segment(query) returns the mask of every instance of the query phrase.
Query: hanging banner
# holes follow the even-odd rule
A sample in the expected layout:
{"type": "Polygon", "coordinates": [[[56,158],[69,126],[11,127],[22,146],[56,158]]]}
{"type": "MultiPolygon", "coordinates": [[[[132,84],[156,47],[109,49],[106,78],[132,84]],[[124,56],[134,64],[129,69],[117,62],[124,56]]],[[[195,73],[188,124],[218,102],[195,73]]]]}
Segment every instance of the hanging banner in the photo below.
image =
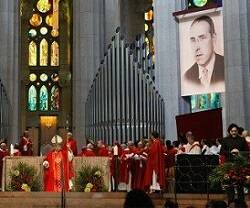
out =
{"type": "Polygon", "coordinates": [[[225,92],[224,60],[223,29],[223,21],[222,8],[215,8],[192,13],[188,13],[176,16],[179,21],[180,58],[181,80],[181,92],[182,96],[187,96],[191,95],[218,92],[225,92]]]}

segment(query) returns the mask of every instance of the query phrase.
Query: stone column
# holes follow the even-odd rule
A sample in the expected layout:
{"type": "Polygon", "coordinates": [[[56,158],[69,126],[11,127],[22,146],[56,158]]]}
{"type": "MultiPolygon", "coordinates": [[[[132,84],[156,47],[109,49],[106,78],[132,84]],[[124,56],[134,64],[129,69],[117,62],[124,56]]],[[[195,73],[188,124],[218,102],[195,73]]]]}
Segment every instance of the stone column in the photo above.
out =
{"type": "Polygon", "coordinates": [[[250,129],[250,112],[249,108],[250,104],[250,86],[249,55],[249,28],[250,24],[249,19],[249,14],[250,2],[247,0],[236,1],[232,0],[223,1],[224,21],[224,44],[225,68],[226,90],[225,94],[226,126],[233,122],[247,129],[250,129]]]}
{"type": "Polygon", "coordinates": [[[19,34],[20,36],[19,29],[19,0],[0,0],[0,26],[1,30],[0,43],[1,47],[0,54],[0,77],[7,91],[8,97],[10,101],[10,106],[11,110],[10,119],[11,124],[10,133],[10,138],[6,138],[12,143],[17,142],[19,137],[19,107],[20,109],[19,100],[19,88],[20,90],[19,75],[20,71],[19,64],[19,34]]]}
{"type": "Polygon", "coordinates": [[[182,98],[180,92],[180,77],[179,54],[179,45],[178,24],[175,19],[172,15],[173,12],[181,10],[185,7],[184,3],[180,1],[174,1],[158,0],[154,2],[155,20],[155,50],[156,62],[155,73],[156,81],[155,79],[156,86],[160,93],[163,97],[165,102],[165,122],[166,130],[165,134],[166,138],[175,140],[177,138],[176,131],[176,127],[175,116],[181,113],[185,113],[190,111],[189,107],[189,103],[182,98]]]}
{"type": "Polygon", "coordinates": [[[104,41],[105,45],[104,46],[106,51],[108,45],[111,43],[111,39],[112,37],[115,33],[116,28],[121,25],[120,18],[120,0],[103,0],[104,2],[104,22],[103,20],[104,26],[104,41]]]}

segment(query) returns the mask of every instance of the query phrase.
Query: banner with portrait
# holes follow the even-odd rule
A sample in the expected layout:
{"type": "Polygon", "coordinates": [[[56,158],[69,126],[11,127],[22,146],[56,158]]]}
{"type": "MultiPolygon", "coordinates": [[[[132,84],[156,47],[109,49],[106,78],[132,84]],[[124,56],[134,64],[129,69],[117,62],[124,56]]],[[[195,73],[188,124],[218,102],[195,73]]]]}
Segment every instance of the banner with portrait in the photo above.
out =
{"type": "Polygon", "coordinates": [[[181,95],[184,96],[220,92],[225,92],[224,60],[224,46],[223,21],[222,8],[215,8],[213,9],[205,10],[197,12],[184,14],[176,16],[179,21],[179,30],[180,52],[181,88],[181,95]]]}

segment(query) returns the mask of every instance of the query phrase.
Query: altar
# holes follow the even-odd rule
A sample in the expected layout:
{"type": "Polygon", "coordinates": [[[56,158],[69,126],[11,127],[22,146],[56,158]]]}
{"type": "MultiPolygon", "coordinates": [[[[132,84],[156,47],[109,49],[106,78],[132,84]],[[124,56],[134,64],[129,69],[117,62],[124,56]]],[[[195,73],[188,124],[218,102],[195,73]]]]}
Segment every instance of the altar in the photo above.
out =
{"type": "MultiPolygon", "coordinates": [[[[13,168],[14,167],[21,163],[25,163],[34,167],[36,170],[39,177],[40,182],[43,188],[43,169],[44,171],[43,162],[44,158],[42,157],[30,157],[24,156],[18,157],[8,156],[3,159],[2,185],[2,191],[7,191],[11,180],[10,173],[13,168]]],[[[78,171],[80,170],[82,166],[93,167],[97,167],[101,170],[103,177],[105,188],[106,186],[109,191],[110,189],[110,168],[109,158],[107,157],[74,157],[73,162],[73,169],[75,177],[78,175],[78,171]]],[[[73,190],[74,192],[74,187],[73,190]]]]}

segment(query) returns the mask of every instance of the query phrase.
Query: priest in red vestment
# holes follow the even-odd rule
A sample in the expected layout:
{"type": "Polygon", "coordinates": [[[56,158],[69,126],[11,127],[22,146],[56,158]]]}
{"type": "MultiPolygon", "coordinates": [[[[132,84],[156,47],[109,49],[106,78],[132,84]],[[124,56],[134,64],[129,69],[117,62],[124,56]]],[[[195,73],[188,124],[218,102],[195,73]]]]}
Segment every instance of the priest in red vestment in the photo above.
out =
{"type": "Polygon", "coordinates": [[[6,143],[4,142],[3,141],[0,145],[0,180],[1,178],[0,182],[0,186],[2,182],[2,175],[3,163],[3,159],[4,157],[9,155],[9,154],[6,143]]]}
{"type": "Polygon", "coordinates": [[[144,182],[144,187],[147,191],[149,188],[151,192],[159,191],[165,188],[165,178],[164,157],[164,147],[159,138],[159,133],[153,131],[152,135],[151,140],[152,138],[152,143],[149,148],[148,153],[148,159],[145,173],[144,182]]]}
{"type": "Polygon", "coordinates": [[[33,154],[33,150],[32,145],[33,147],[31,136],[30,138],[29,133],[28,131],[24,131],[23,136],[22,135],[21,139],[19,147],[20,146],[21,155],[24,156],[32,156],[33,154]]]}
{"type": "Polygon", "coordinates": [[[133,157],[133,164],[132,181],[132,189],[139,189],[143,190],[144,189],[143,184],[143,179],[145,174],[146,166],[147,159],[148,155],[145,148],[143,143],[140,141],[133,157]]]}
{"type": "Polygon", "coordinates": [[[106,157],[110,156],[109,155],[109,150],[108,149],[104,144],[102,140],[100,140],[97,142],[97,146],[98,150],[97,156],[106,157]]]}
{"type": "Polygon", "coordinates": [[[71,132],[68,132],[67,135],[66,144],[65,142],[64,149],[66,149],[67,151],[68,148],[72,150],[70,151],[72,151],[74,156],[77,156],[78,154],[77,147],[77,143],[75,139],[74,140],[73,136],[71,132]]]}
{"type": "Polygon", "coordinates": [[[71,149],[66,150],[62,148],[62,144],[63,140],[62,139],[59,135],[55,135],[52,139],[51,141],[53,146],[53,150],[48,153],[43,163],[44,169],[44,191],[52,192],[56,192],[67,191],[71,190],[73,185],[71,180],[74,176],[72,168],[73,153],[72,153],[71,149]]]}
{"type": "Polygon", "coordinates": [[[92,144],[90,143],[88,143],[86,149],[83,151],[85,152],[81,152],[83,153],[79,156],[86,157],[92,157],[96,156],[96,155],[93,149],[94,148],[92,144]]]}

